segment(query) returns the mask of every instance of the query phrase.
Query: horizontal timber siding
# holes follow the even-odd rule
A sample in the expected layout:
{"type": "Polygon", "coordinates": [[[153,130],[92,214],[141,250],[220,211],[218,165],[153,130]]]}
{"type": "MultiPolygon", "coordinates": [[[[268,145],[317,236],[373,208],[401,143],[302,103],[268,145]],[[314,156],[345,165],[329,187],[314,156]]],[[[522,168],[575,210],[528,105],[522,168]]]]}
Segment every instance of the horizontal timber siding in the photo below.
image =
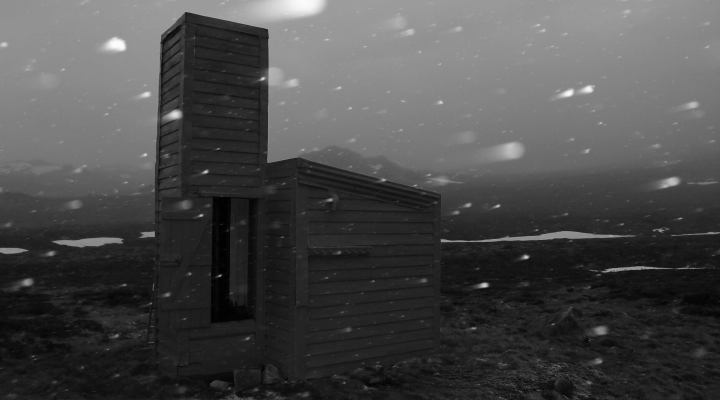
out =
{"type": "Polygon", "coordinates": [[[293,186],[287,182],[289,175],[283,175],[270,178],[266,176],[265,185],[273,189],[266,191],[266,239],[265,302],[266,327],[265,338],[265,361],[278,367],[283,375],[288,376],[293,367],[294,349],[294,344],[295,284],[294,276],[295,270],[295,249],[292,245],[294,240],[289,230],[285,230],[284,236],[280,234],[279,228],[294,218],[293,186]]]}
{"type": "Polygon", "coordinates": [[[354,367],[401,360],[412,355],[426,355],[432,353],[435,345],[435,304],[434,237],[436,222],[433,209],[424,210],[340,191],[310,186],[309,213],[309,247],[371,246],[370,255],[351,257],[318,256],[309,258],[308,291],[308,337],[306,366],[308,377],[317,377],[342,372],[354,367]],[[335,197],[337,201],[334,209],[329,207],[327,199],[335,197]]]}

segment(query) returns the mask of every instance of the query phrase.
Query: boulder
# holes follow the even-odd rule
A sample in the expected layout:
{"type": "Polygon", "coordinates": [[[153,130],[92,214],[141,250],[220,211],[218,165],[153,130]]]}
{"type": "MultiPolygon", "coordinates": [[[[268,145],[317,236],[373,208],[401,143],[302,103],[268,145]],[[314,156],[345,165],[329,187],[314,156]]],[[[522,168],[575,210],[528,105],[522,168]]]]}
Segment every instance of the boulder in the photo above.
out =
{"type": "Polygon", "coordinates": [[[583,338],[585,330],[579,320],[583,316],[580,311],[570,306],[567,310],[539,318],[531,322],[529,332],[536,334],[546,339],[557,338],[583,338]]]}
{"type": "Polygon", "coordinates": [[[220,391],[224,391],[227,390],[231,383],[219,380],[215,380],[210,383],[210,388],[214,390],[220,391]]]}
{"type": "Polygon", "coordinates": [[[260,369],[249,369],[238,369],[233,371],[234,385],[235,391],[242,391],[258,387],[261,383],[261,373],[260,369]]]}
{"type": "Polygon", "coordinates": [[[278,368],[271,364],[267,364],[263,370],[262,379],[262,384],[269,385],[277,383],[284,382],[285,380],[278,370],[278,368]]]}

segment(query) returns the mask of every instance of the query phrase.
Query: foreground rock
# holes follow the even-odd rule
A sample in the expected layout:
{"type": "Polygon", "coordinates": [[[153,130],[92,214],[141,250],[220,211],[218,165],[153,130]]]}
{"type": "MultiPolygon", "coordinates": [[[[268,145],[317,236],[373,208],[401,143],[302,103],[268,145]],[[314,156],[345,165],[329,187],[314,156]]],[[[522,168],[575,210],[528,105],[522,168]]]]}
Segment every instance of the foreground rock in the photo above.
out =
{"type": "Polygon", "coordinates": [[[279,371],[275,366],[271,364],[267,364],[264,369],[262,376],[262,384],[267,385],[278,383],[285,381],[285,380],[282,376],[279,371]]]}

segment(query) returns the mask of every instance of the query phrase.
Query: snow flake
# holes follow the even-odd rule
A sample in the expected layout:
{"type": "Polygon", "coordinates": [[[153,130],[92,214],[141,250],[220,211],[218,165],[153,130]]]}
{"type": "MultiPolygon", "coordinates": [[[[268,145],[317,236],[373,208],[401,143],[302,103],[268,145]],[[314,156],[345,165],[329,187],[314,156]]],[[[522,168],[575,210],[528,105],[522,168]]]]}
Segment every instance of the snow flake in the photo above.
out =
{"type": "Polygon", "coordinates": [[[180,119],[182,118],[183,114],[181,110],[177,109],[176,109],[169,112],[162,116],[161,121],[163,124],[180,119]]]}
{"type": "Polygon", "coordinates": [[[67,202],[64,204],[65,208],[70,209],[72,210],[81,208],[83,206],[83,202],[80,200],[74,200],[67,202]]]}
{"type": "Polygon", "coordinates": [[[675,112],[679,112],[692,110],[697,109],[700,105],[700,103],[696,101],[692,101],[672,108],[671,110],[675,112]]]}
{"type": "Polygon", "coordinates": [[[117,53],[126,51],[127,48],[126,43],[123,39],[117,37],[113,37],[100,46],[99,51],[106,53],[117,53]]]}
{"type": "Polygon", "coordinates": [[[482,289],[489,288],[489,286],[490,286],[488,282],[483,282],[471,286],[471,289],[482,289]]]}
{"type": "Polygon", "coordinates": [[[683,181],[678,177],[672,177],[668,178],[656,181],[650,184],[650,189],[665,189],[676,186],[680,185],[683,181]]]}

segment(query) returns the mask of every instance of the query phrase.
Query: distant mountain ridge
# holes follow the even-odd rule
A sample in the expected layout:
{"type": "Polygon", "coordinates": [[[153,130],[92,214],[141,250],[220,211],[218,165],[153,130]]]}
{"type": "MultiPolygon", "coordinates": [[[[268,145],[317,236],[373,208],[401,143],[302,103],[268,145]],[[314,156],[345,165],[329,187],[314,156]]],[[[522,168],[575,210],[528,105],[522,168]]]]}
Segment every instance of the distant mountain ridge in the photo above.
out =
{"type": "Polygon", "coordinates": [[[405,168],[393,162],[386,157],[381,155],[372,157],[364,156],[354,151],[337,146],[328,146],[323,149],[300,154],[300,157],[313,161],[339,168],[375,177],[381,178],[411,186],[420,186],[428,183],[427,174],[421,171],[405,168]]]}
{"type": "MultiPolygon", "coordinates": [[[[720,178],[720,168],[714,168],[716,160],[710,158],[649,168],[573,171],[521,175],[466,173],[446,174],[404,168],[383,156],[367,157],[348,149],[332,145],[322,150],[301,154],[303,158],[360,173],[442,193],[443,238],[468,240],[531,235],[561,231],[573,231],[604,234],[655,235],[660,227],[667,234],[678,234],[720,231],[720,178]]],[[[153,217],[153,170],[127,167],[103,167],[95,168],[64,166],[55,169],[52,163],[22,162],[0,164],[0,226],[39,226],[55,224],[83,224],[132,220],[151,222],[153,217]]]]}
{"type": "Polygon", "coordinates": [[[104,166],[94,167],[50,164],[41,160],[18,160],[13,162],[0,163],[0,191],[19,192],[42,197],[66,197],[90,195],[130,195],[136,193],[146,193],[152,190],[154,171],[152,164],[148,168],[127,166],[104,166]]]}

